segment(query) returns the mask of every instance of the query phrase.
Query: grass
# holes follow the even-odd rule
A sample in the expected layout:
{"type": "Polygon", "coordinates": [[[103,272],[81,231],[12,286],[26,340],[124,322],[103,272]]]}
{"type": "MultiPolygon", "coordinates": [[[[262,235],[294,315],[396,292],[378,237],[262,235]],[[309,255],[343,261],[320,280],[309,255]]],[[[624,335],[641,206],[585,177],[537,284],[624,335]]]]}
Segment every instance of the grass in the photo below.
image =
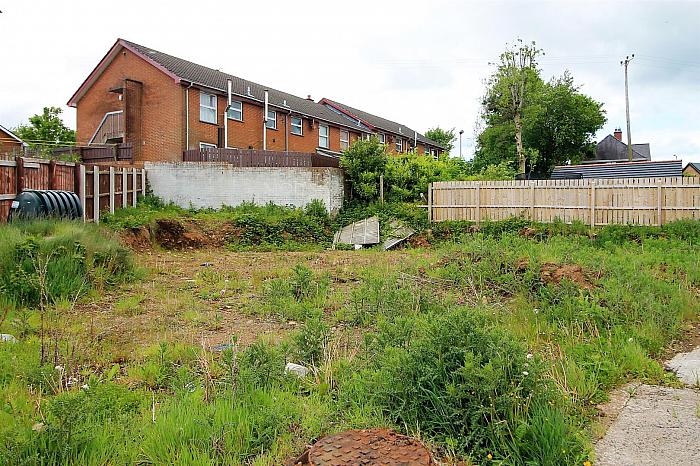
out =
{"type": "MultiPolygon", "coordinates": [[[[667,344],[698,316],[697,294],[700,289],[699,223],[681,222],[661,228],[614,227],[591,231],[581,225],[533,225],[517,220],[484,226],[475,234],[464,224],[436,224],[427,237],[433,248],[381,251],[236,252],[224,249],[182,252],[160,251],[138,257],[148,273],[128,283],[93,282],[73,306],[72,290],[47,303],[47,315],[52,316],[51,356],[42,364],[37,304],[13,307],[0,330],[21,337],[17,344],[0,344],[0,464],[282,464],[320,436],[350,428],[389,426],[424,439],[439,458],[475,464],[581,464],[590,458],[596,405],[615,387],[631,379],[663,384],[669,381],[659,361],[667,344]],[[312,375],[301,379],[284,372],[286,361],[311,367],[312,375]],[[533,230],[526,238],[518,233],[526,226],[533,230]]],[[[105,232],[71,226],[83,230],[86,238],[105,232]]],[[[107,243],[98,235],[87,251],[107,243]]],[[[47,233],[40,241],[52,241],[56,233],[47,233]]]]}

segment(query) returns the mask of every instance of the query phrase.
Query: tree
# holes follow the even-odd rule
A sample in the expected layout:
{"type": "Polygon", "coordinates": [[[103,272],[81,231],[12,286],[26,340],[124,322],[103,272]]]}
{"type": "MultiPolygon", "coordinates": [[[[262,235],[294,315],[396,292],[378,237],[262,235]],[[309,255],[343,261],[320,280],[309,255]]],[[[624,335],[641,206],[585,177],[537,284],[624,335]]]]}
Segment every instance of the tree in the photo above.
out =
{"type": "Polygon", "coordinates": [[[532,90],[532,85],[540,80],[537,65],[537,57],[543,53],[541,49],[536,48],[535,42],[526,45],[520,38],[516,43],[509,47],[500,56],[500,61],[497,65],[497,70],[491,78],[491,93],[487,97],[490,103],[504,116],[513,120],[515,135],[516,152],[518,156],[518,165],[520,174],[525,172],[526,156],[522,139],[522,121],[523,109],[527,104],[532,90]]]}
{"type": "Polygon", "coordinates": [[[32,147],[52,146],[64,143],[74,143],[76,139],[75,131],[65,126],[60,116],[62,109],[58,107],[44,107],[42,115],[35,115],[29,118],[29,125],[19,125],[14,131],[19,137],[25,141],[32,147]]]}
{"type": "Polygon", "coordinates": [[[496,73],[487,81],[487,90],[482,103],[482,117],[485,127],[477,139],[477,150],[473,163],[476,170],[504,162],[521,173],[528,172],[547,177],[555,165],[578,161],[594,151],[593,137],[606,121],[602,104],[581,93],[569,72],[548,82],[543,81],[538,70],[533,69],[526,82],[526,99],[522,104],[519,124],[521,133],[519,138],[512,108],[507,105],[508,96],[503,94],[509,90],[510,78],[496,73]]]}
{"type": "Polygon", "coordinates": [[[361,199],[368,201],[376,199],[379,193],[379,188],[380,176],[384,174],[388,159],[388,153],[385,145],[380,143],[376,136],[372,136],[369,140],[358,140],[353,143],[350,148],[344,151],[340,159],[340,167],[344,169],[345,175],[353,188],[354,193],[361,199]]]}
{"type": "Polygon", "coordinates": [[[455,132],[455,127],[449,130],[445,130],[437,126],[434,128],[432,128],[425,132],[425,136],[430,139],[438,143],[444,147],[446,152],[450,153],[454,146],[454,143],[456,139],[455,132]]]}

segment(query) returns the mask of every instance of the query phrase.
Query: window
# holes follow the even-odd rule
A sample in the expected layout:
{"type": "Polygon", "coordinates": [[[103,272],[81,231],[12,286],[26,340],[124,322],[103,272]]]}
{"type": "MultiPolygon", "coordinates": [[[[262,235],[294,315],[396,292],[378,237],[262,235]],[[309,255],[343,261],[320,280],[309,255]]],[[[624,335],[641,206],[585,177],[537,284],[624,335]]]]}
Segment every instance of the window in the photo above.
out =
{"type": "Polygon", "coordinates": [[[347,150],[349,147],[349,132],[350,131],[341,129],[340,132],[340,149],[343,150],[347,150]]]}
{"type": "Polygon", "coordinates": [[[242,102],[233,100],[232,101],[227,113],[227,118],[239,121],[243,121],[243,111],[242,102]]]}
{"type": "Polygon", "coordinates": [[[200,142],[199,146],[201,151],[202,150],[215,149],[218,147],[215,144],[200,142]]]}
{"type": "Polygon", "coordinates": [[[319,147],[324,148],[328,148],[329,146],[329,127],[325,125],[319,125],[319,147]]]}
{"type": "Polygon", "coordinates": [[[277,129],[277,124],[276,111],[270,110],[268,110],[266,125],[268,129],[277,129]]]}
{"type": "Polygon", "coordinates": [[[383,133],[378,133],[377,136],[381,144],[385,144],[386,142],[386,135],[383,133]]]}
{"type": "Polygon", "coordinates": [[[369,141],[371,137],[370,134],[366,133],[362,133],[362,140],[369,141]]]}
{"type": "Polygon", "coordinates": [[[403,151],[403,141],[401,138],[397,137],[395,141],[396,150],[399,154],[400,153],[403,151]]]}
{"type": "Polygon", "coordinates": [[[207,93],[200,91],[200,121],[210,123],[217,124],[217,99],[215,95],[207,93]]]}
{"type": "Polygon", "coordinates": [[[296,117],[292,116],[291,119],[291,133],[297,135],[303,135],[303,121],[301,117],[296,117]]]}

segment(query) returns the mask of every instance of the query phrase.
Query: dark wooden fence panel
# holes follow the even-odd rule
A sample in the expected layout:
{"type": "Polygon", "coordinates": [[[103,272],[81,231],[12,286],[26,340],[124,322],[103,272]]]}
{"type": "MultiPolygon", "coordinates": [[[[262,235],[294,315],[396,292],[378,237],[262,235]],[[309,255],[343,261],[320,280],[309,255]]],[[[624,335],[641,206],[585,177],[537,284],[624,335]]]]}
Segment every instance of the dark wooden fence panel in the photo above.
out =
{"type": "Polygon", "coordinates": [[[254,150],[213,148],[209,149],[201,149],[187,150],[183,152],[183,162],[212,162],[229,163],[241,167],[339,167],[339,158],[312,153],[254,150]]]}
{"type": "MultiPolygon", "coordinates": [[[[95,189],[94,182],[95,165],[86,166],[70,162],[18,157],[13,160],[0,159],[0,222],[6,221],[12,202],[18,193],[25,189],[51,189],[72,191],[79,195],[84,208],[86,220],[94,220],[95,206],[93,202],[95,189]]],[[[112,211],[120,207],[133,205],[137,194],[145,195],[145,171],[141,168],[125,165],[124,163],[114,162],[118,166],[101,165],[97,167],[99,188],[98,199],[99,212],[112,211]],[[125,177],[127,189],[124,194],[123,186],[125,177]]]]}

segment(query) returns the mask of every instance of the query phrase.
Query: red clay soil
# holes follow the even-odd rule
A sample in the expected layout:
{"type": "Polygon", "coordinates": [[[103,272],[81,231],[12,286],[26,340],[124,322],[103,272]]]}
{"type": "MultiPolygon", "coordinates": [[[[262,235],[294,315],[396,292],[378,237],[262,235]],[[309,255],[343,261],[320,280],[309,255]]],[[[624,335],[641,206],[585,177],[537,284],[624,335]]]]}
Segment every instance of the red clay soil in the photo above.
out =
{"type": "Polygon", "coordinates": [[[428,450],[417,440],[386,429],[369,429],[367,430],[352,430],[328,436],[321,439],[310,448],[300,457],[287,464],[291,466],[344,466],[348,465],[385,466],[413,465],[418,466],[427,466],[432,464],[431,456],[428,450]]]}
{"type": "Polygon", "coordinates": [[[587,289],[591,289],[596,286],[589,280],[587,272],[579,265],[573,264],[566,264],[562,265],[551,263],[544,263],[541,267],[541,279],[544,283],[548,283],[560,284],[563,279],[566,279],[574,283],[581,288],[587,289]]]}

